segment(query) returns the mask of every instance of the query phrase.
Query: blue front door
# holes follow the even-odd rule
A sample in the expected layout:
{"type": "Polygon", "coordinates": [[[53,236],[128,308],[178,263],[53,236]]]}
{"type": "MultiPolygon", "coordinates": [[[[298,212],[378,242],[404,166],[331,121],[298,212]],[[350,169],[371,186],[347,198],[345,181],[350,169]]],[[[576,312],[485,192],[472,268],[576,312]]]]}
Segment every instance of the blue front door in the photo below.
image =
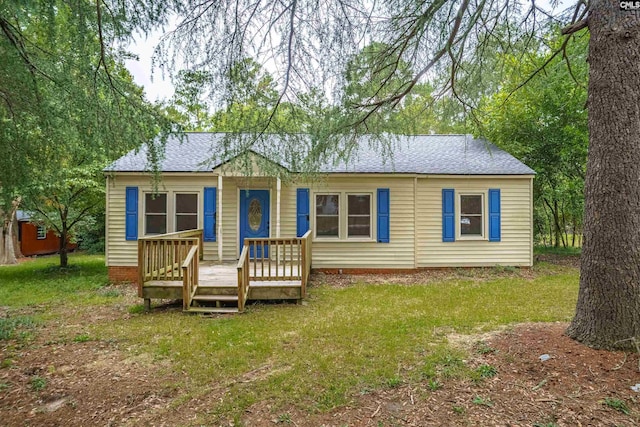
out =
{"type": "MultiPolygon", "coordinates": [[[[265,238],[269,237],[269,190],[240,190],[240,243],[239,247],[241,252],[243,248],[245,238],[265,238]]],[[[259,245],[256,252],[251,247],[250,257],[262,257],[262,246],[259,245]]],[[[265,246],[264,258],[268,256],[268,247],[265,246]]]]}

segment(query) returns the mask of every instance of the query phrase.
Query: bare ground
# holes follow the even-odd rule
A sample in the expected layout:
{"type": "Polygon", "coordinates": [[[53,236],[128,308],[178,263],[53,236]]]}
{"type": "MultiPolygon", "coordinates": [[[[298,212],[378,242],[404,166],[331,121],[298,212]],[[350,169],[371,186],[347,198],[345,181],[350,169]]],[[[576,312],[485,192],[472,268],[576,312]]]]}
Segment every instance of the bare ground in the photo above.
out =
{"type": "MultiPolygon", "coordinates": [[[[547,324],[524,324],[483,337],[450,336],[450,341],[469,347],[482,338],[481,351],[472,350],[473,358],[467,362],[472,366],[491,365],[498,374],[477,383],[470,380],[445,380],[439,390],[427,382],[389,388],[353,396],[349,404],[326,413],[309,413],[295,407],[273,409],[271,402],[261,401],[249,408],[241,419],[246,426],[270,426],[280,424],[299,426],[449,426],[454,425],[549,426],[637,426],[640,419],[639,395],[630,388],[640,382],[639,355],[589,349],[564,336],[565,323],[547,324]],[[541,361],[541,355],[549,355],[549,360],[541,361]]],[[[0,340],[0,425],[19,426],[153,425],[157,426],[194,425],[225,393],[225,385],[212,385],[197,395],[187,395],[180,385],[183,380],[167,366],[136,354],[135,349],[123,348],[121,343],[77,339],[88,324],[128,317],[127,303],[138,303],[130,288],[116,288],[128,295],[126,304],[76,312],[62,320],[41,325],[32,339],[22,342],[0,340]],[[47,385],[38,390],[43,380],[47,385]]],[[[319,276],[315,280],[337,286],[346,286],[353,281],[411,283],[439,280],[453,272],[431,271],[416,275],[386,276],[319,276]]],[[[256,371],[247,374],[247,380],[265,373],[256,371]]],[[[563,256],[562,263],[577,263],[563,256]]],[[[464,270],[454,274],[467,275],[464,270]]]]}

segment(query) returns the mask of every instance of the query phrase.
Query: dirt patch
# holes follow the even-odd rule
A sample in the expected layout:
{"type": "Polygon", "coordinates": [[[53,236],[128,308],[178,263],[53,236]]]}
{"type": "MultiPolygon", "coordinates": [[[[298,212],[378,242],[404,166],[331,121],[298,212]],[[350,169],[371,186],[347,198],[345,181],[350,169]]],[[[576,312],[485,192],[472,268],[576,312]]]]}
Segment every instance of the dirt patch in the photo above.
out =
{"type": "Polygon", "coordinates": [[[462,425],[545,426],[636,426],[640,418],[639,394],[630,388],[640,381],[638,355],[588,349],[564,335],[567,323],[521,325],[489,337],[469,363],[476,367],[483,365],[495,367],[496,375],[476,383],[470,380],[445,381],[440,389],[432,391],[428,382],[377,391],[367,395],[355,397],[350,404],[326,414],[309,414],[292,407],[273,413],[268,403],[260,402],[249,409],[243,420],[246,425],[263,426],[288,423],[299,426],[445,426],[462,425]],[[615,408],[621,403],[625,405],[628,415],[615,408]],[[549,360],[541,361],[541,355],[549,355],[549,360]]]}
{"type": "MultiPolygon", "coordinates": [[[[107,341],[94,340],[86,331],[89,325],[128,317],[128,307],[139,302],[135,297],[135,290],[129,286],[111,286],[98,292],[123,294],[126,298],[118,304],[95,307],[82,307],[60,318],[37,327],[35,337],[21,340],[0,341],[0,424],[9,426],[28,425],[71,426],[136,424],[150,412],[167,405],[176,396],[176,391],[170,384],[175,381],[175,376],[166,365],[120,348],[120,343],[107,341]]],[[[43,311],[43,307],[35,306],[24,310],[12,311],[11,315],[28,315],[43,311]]]]}
{"type": "Polygon", "coordinates": [[[61,426],[118,425],[138,418],[158,405],[164,406],[171,400],[174,390],[164,387],[165,381],[157,376],[158,368],[147,360],[127,358],[109,343],[97,342],[80,343],[55,344],[19,351],[13,366],[0,371],[0,381],[7,388],[0,397],[0,417],[6,425],[38,425],[61,426]]]}

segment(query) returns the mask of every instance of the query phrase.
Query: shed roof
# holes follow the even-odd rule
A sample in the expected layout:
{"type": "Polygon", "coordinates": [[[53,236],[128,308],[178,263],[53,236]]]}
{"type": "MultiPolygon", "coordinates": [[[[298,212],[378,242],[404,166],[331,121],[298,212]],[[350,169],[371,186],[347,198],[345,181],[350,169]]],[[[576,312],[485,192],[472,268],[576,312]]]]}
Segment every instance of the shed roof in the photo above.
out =
{"type": "MultiPolygon", "coordinates": [[[[393,136],[386,146],[387,155],[382,155],[372,138],[366,136],[360,137],[356,148],[347,162],[327,163],[319,167],[318,173],[397,173],[465,175],[532,175],[534,171],[507,152],[484,140],[474,138],[470,135],[418,135],[416,136],[393,136]]],[[[163,172],[207,172],[228,161],[232,155],[225,159],[220,157],[219,153],[224,152],[224,134],[216,133],[186,133],[183,139],[172,135],[167,141],[159,169],[163,172]]],[[[142,172],[150,169],[147,157],[147,146],[137,151],[131,151],[107,167],[104,171],[123,172],[142,172]]],[[[280,158],[278,147],[282,145],[283,137],[269,134],[260,149],[252,146],[249,150],[289,170],[291,166],[280,158]]]]}

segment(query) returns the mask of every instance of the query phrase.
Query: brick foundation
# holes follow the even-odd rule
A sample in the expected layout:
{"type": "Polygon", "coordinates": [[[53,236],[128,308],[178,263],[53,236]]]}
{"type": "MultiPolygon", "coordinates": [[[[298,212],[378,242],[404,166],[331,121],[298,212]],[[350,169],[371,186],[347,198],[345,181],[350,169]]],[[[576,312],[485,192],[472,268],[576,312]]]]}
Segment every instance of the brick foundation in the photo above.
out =
{"type": "MultiPolygon", "coordinates": [[[[311,273],[338,274],[360,275],[369,274],[388,275],[393,274],[415,274],[422,271],[445,270],[443,271],[458,269],[490,269],[495,267],[489,266],[484,266],[480,267],[431,267],[409,268],[313,268],[311,273]]],[[[519,269],[530,269],[530,266],[515,266],[519,269]]]]}
{"type": "Polygon", "coordinates": [[[312,268],[312,273],[337,274],[362,275],[367,274],[378,274],[382,275],[387,274],[412,274],[417,273],[420,269],[403,268],[405,269],[399,268],[312,268]]]}
{"type": "Polygon", "coordinates": [[[136,285],[138,278],[138,266],[108,266],[108,277],[111,283],[118,283],[129,282],[136,285]]]}

